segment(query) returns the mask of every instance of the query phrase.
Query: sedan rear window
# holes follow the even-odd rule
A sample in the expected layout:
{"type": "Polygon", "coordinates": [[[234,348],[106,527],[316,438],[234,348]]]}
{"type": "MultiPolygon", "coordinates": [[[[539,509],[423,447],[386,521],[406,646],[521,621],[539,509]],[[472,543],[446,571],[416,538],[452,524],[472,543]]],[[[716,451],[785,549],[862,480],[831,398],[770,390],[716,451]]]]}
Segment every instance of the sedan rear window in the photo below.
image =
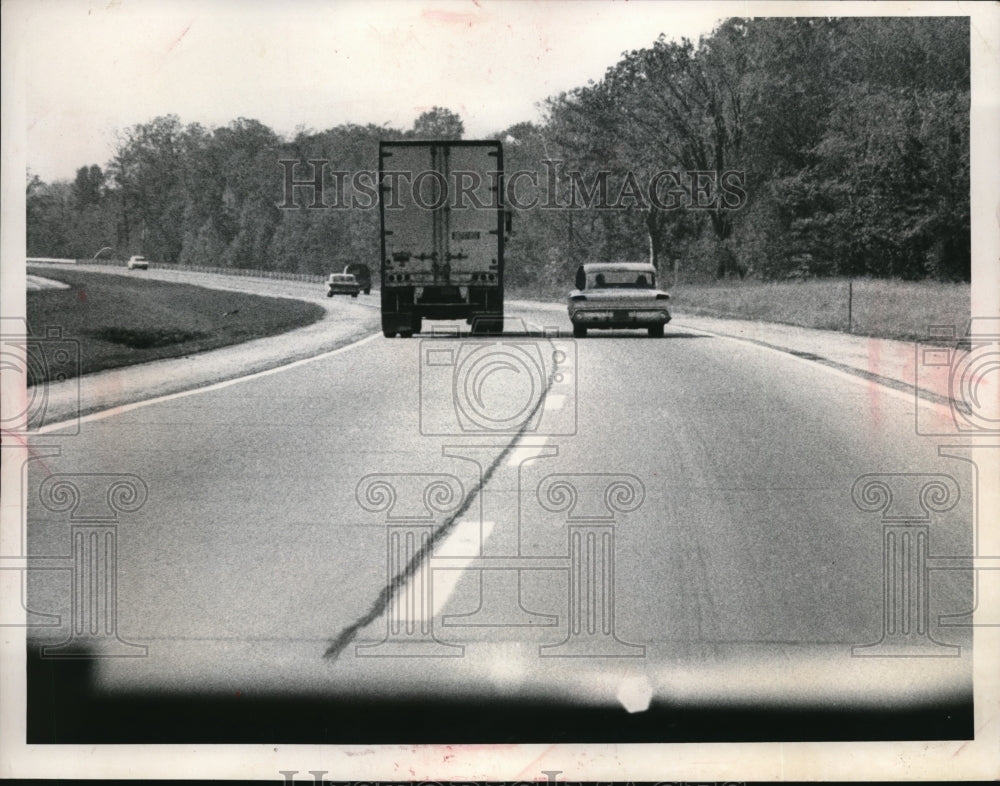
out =
{"type": "Polygon", "coordinates": [[[587,288],[654,288],[655,284],[654,276],[650,273],[627,271],[617,271],[613,270],[587,275],[587,288]]]}

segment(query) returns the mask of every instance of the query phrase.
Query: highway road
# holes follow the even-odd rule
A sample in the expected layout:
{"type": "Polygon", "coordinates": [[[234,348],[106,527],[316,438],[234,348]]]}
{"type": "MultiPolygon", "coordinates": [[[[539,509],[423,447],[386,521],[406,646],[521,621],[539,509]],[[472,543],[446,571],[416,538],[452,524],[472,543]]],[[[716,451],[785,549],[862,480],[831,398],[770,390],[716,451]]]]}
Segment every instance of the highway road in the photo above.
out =
{"type": "Polygon", "coordinates": [[[29,571],[28,606],[34,612],[59,615],[58,625],[31,629],[31,647],[65,642],[109,657],[83,661],[44,659],[39,669],[76,669],[85,676],[87,699],[105,703],[103,721],[73,716],[63,697],[37,683],[29,734],[52,741],[417,741],[777,739],[875,739],[961,737],[971,724],[971,628],[940,623],[973,608],[971,572],[923,569],[926,556],[972,554],[971,465],[937,454],[941,441],[914,434],[913,398],[790,355],[674,325],[660,341],[625,331],[573,341],[564,311],[526,306],[510,310],[503,337],[436,335],[390,340],[378,336],[281,370],[82,422],[77,433],[49,431],[34,438],[27,490],[29,551],[58,569],[29,571]],[[430,732],[415,718],[447,705],[430,732]],[[514,722],[511,709],[531,706],[539,715],[514,722]],[[106,490],[117,482],[124,493],[111,504],[106,490]],[[145,701],[160,715],[138,714],[145,701]]]}

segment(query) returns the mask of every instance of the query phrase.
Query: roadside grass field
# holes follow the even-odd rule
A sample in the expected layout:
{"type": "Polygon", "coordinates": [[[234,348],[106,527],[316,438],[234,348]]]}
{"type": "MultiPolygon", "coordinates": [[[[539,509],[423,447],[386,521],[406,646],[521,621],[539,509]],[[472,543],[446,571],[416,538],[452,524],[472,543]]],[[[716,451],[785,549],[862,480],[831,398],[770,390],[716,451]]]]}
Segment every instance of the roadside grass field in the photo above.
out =
{"type": "Polygon", "coordinates": [[[793,282],[746,282],[706,285],[682,285],[670,291],[675,311],[679,314],[705,315],[775,322],[814,328],[847,332],[849,328],[848,315],[849,291],[851,304],[850,332],[859,335],[905,340],[927,339],[929,325],[953,325],[960,335],[967,328],[971,314],[971,289],[969,284],[931,281],[919,282],[879,279],[820,279],[793,282]]]}
{"type": "MultiPolygon", "coordinates": [[[[321,306],[301,301],[202,288],[191,285],[124,276],[61,270],[44,272],[43,276],[69,284],[70,289],[47,289],[27,292],[26,315],[31,336],[46,337],[54,327],[62,330],[59,340],[79,342],[79,363],[59,368],[62,376],[72,376],[159,359],[177,357],[276,334],[316,322],[326,314],[321,306]]],[[[44,381],[50,369],[29,364],[28,385],[44,381]]]]}
{"type": "MultiPolygon", "coordinates": [[[[852,297],[850,333],[859,335],[904,340],[926,339],[930,325],[953,325],[960,336],[965,330],[971,317],[971,290],[969,284],[931,281],[913,282],[885,279],[816,279],[807,281],[775,282],[745,281],[702,284],[681,284],[676,287],[660,286],[671,294],[671,312],[678,316],[686,314],[773,322],[843,332],[848,332],[848,291],[851,283],[852,297]]],[[[568,281],[565,287],[512,288],[508,290],[510,298],[543,299],[563,302],[572,287],[568,281]]]]}

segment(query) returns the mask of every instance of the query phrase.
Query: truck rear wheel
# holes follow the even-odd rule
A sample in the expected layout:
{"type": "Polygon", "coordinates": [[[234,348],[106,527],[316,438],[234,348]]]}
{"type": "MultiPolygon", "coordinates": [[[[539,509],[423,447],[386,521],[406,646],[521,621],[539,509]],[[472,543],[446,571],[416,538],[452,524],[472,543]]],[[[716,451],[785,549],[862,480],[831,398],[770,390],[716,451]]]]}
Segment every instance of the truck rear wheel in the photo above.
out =
{"type": "Polygon", "coordinates": [[[585,338],[587,335],[587,327],[583,325],[574,324],[573,329],[573,334],[575,338],[585,338]]]}
{"type": "Polygon", "coordinates": [[[398,331],[398,326],[396,320],[392,318],[394,315],[383,312],[381,319],[381,324],[383,336],[387,338],[394,338],[398,331]]]}
{"type": "Polygon", "coordinates": [[[414,314],[411,319],[412,333],[417,334],[422,332],[422,315],[414,314]]]}

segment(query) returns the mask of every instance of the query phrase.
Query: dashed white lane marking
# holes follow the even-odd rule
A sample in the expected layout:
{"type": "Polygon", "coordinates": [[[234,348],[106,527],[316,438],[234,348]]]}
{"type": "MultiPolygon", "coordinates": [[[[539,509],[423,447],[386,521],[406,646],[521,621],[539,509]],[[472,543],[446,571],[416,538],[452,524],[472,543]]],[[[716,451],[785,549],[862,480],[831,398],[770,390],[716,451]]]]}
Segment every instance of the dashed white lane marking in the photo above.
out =
{"type": "Polygon", "coordinates": [[[562,409],[565,403],[566,396],[562,394],[547,394],[544,403],[544,409],[548,411],[562,409]]]}
{"type": "Polygon", "coordinates": [[[519,444],[511,450],[506,462],[506,466],[517,466],[530,459],[543,455],[544,449],[548,447],[548,438],[531,444],[519,444]]]}
{"type": "Polygon", "coordinates": [[[211,384],[136,402],[93,413],[66,421],[46,425],[32,432],[36,434],[46,434],[77,423],[81,424],[100,420],[144,407],[207,392],[221,389],[327,359],[361,346],[383,336],[380,331],[358,341],[318,355],[262,371],[211,384]]]}
{"type": "MultiPolygon", "coordinates": [[[[492,533],[494,521],[483,521],[481,527],[478,521],[469,519],[460,521],[451,533],[434,551],[431,560],[424,560],[417,571],[406,581],[414,586],[431,586],[432,592],[431,617],[438,615],[454,592],[465,571],[465,567],[482,553],[482,545],[492,533]],[[433,567],[433,557],[448,557],[447,569],[433,567]]],[[[426,621],[422,604],[407,604],[404,592],[393,601],[402,607],[398,609],[401,619],[415,622],[426,621]]]]}

